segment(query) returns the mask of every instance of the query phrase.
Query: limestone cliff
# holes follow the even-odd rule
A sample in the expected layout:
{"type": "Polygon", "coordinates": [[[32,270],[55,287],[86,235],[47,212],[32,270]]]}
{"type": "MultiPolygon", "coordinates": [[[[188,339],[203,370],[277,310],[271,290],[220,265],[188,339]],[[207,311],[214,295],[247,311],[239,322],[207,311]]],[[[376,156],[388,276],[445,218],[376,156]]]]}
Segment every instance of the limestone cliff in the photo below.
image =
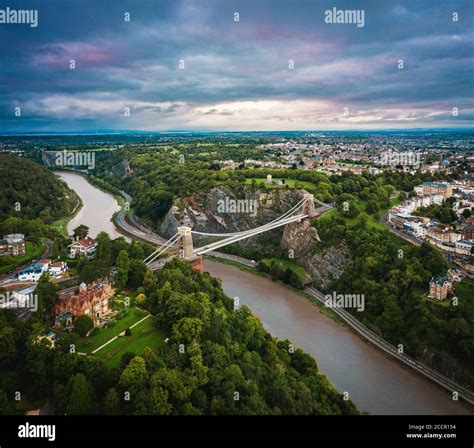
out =
{"type": "MultiPolygon", "coordinates": [[[[265,191],[253,189],[249,186],[237,192],[223,186],[211,190],[206,194],[177,200],[170,209],[163,221],[160,228],[161,234],[168,237],[175,234],[178,226],[187,226],[197,231],[209,233],[226,233],[251,229],[269,222],[280,216],[300,201],[306,191],[302,190],[277,189],[265,191]],[[222,212],[219,207],[229,199],[236,200],[255,201],[256,207],[256,214],[244,213],[222,212]]],[[[284,251],[284,256],[289,256],[306,268],[318,286],[327,287],[333,279],[338,278],[351,262],[350,254],[348,248],[344,245],[329,248],[322,252],[318,252],[316,245],[319,240],[318,231],[312,226],[310,221],[306,220],[299,223],[294,223],[237,243],[241,249],[248,248],[258,249],[262,256],[272,256],[276,250],[284,251]]]]}
{"type": "Polygon", "coordinates": [[[308,271],[316,285],[323,288],[328,287],[333,280],[338,278],[351,263],[351,258],[349,250],[347,246],[343,244],[325,249],[324,251],[318,251],[316,245],[320,239],[317,231],[308,220],[301,223],[294,223],[287,226],[285,228],[281,242],[281,247],[289,251],[289,255],[294,257],[294,259],[308,271]]]}
{"type": "MultiPolygon", "coordinates": [[[[304,191],[290,190],[271,190],[263,192],[246,186],[238,193],[226,187],[212,188],[208,193],[193,197],[180,199],[175,202],[163,220],[160,230],[163,235],[170,236],[175,233],[178,226],[183,225],[188,226],[197,231],[213,233],[223,233],[247,230],[267,223],[275,219],[285,212],[302,199],[304,191]],[[230,201],[243,201],[247,204],[255,204],[255,211],[243,211],[221,210],[230,201]]],[[[281,236],[282,230],[278,230],[281,236]]]]}

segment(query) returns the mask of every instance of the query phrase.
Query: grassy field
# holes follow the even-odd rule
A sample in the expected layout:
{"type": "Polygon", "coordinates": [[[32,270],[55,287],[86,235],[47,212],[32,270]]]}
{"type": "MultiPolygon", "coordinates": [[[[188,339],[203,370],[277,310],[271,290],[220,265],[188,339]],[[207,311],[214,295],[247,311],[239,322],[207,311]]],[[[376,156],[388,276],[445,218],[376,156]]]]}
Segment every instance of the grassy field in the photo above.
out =
{"type": "Polygon", "coordinates": [[[78,352],[82,352],[89,353],[96,349],[115,336],[117,336],[124,330],[140,320],[147,314],[145,312],[136,308],[132,308],[128,310],[128,314],[122,318],[116,321],[115,325],[111,327],[99,329],[98,333],[93,336],[83,338],[79,338],[76,348],[78,352]]]}
{"type": "Polygon", "coordinates": [[[65,237],[69,237],[69,234],[67,228],[68,224],[80,210],[81,209],[83,204],[81,200],[78,196],[78,201],[75,206],[73,212],[68,216],[59,219],[51,223],[50,226],[59,232],[65,237]]]}
{"type": "Polygon", "coordinates": [[[156,350],[159,346],[163,344],[166,337],[165,333],[155,327],[154,319],[150,316],[138,325],[131,329],[131,336],[121,336],[94,354],[104,360],[105,364],[111,367],[118,367],[122,355],[127,352],[132,352],[138,355],[142,354],[146,347],[156,350]]]}
{"type": "Polygon", "coordinates": [[[470,314],[474,317],[474,281],[466,278],[459,283],[455,283],[454,287],[455,293],[459,300],[459,303],[463,303],[464,306],[470,310],[470,314]]]}
{"type": "MultiPolygon", "coordinates": [[[[245,179],[245,184],[251,184],[253,179],[256,181],[259,186],[264,186],[267,188],[286,188],[286,184],[291,188],[295,188],[296,185],[301,188],[309,190],[315,190],[316,186],[313,182],[297,180],[293,179],[285,179],[285,184],[280,185],[270,184],[266,184],[266,178],[247,178],[249,179],[245,179]]],[[[275,182],[282,179],[277,178],[273,178],[273,182],[275,182]]]]}
{"type": "Polygon", "coordinates": [[[44,241],[37,243],[37,244],[27,241],[25,243],[25,250],[26,252],[24,256],[11,257],[12,261],[7,265],[0,267],[0,274],[6,273],[16,268],[17,267],[27,263],[34,259],[39,258],[46,249],[44,241]]]}
{"type": "MultiPolygon", "coordinates": [[[[357,221],[357,218],[349,218],[344,216],[339,209],[332,209],[321,216],[320,220],[326,220],[330,219],[334,216],[343,217],[347,225],[355,225],[357,221]]],[[[369,217],[367,224],[367,228],[375,228],[381,230],[385,229],[385,226],[377,220],[374,216],[367,214],[369,217]]],[[[379,210],[379,214],[383,215],[387,213],[389,208],[399,204],[399,198],[391,198],[390,201],[390,206],[385,209],[379,210]]],[[[355,207],[361,212],[365,212],[366,208],[366,204],[364,201],[360,201],[355,204],[355,207]]]]}

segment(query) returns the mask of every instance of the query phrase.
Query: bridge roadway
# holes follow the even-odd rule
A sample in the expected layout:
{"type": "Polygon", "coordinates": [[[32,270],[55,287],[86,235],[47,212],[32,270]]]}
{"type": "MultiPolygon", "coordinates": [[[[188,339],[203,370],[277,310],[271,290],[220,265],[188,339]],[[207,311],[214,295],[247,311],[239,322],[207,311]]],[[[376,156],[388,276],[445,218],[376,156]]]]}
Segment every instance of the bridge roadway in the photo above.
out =
{"type": "MultiPolygon", "coordinates": [[[[341,319],[362,337],[386,353],[447,390],[451,393],[457,392],[459,397],[463,399],[469,404],[474,405],[474,393],[425,365],[417,361],[405,354],[400,354],[397,348],[376,334],[365,326],[344,309],[338,308],[331,308],[341,319]]],[[[125,232],[130,235],[154,244],[163,244],[166,240],[149,229],[137,218],[132,214],[130,214],[130,221],[134,222],[131,226],[125,219],[126,211],[123,209],[117,214],[115,222],[125,232]]],[[[210,250],[207,254],[213,257],[225,259],[251,267],[256,267],[255,261],[232,255],[210,250]]],[[[325,299],[323,293],[312,287],[306,287],[305,292],[323,304],[325,304],[325,299]]],[[[156,261],[151,264],[152,269],[160,269],[169,261],[174,257],[170,256],[156,261]]],[[[127,193],[123,192],[124,197],[130,204],[131,198],[127,193]]],[[[333,208],[329,205],[327,209],[333,208]]]]}
{"type": "Polygon", "coordinates": [[[259,234],[272,229],[295,222],[300,221],[308,216],[304,214],[301,214],[293,216],[275,222],[264,225],[260,227],[243,232],[240,234],[209,244],[205,246],[194,249],[194,253],[197,255],[203,255],[207,253],[211,252],[219,248],[227,245],[259,234]]]}

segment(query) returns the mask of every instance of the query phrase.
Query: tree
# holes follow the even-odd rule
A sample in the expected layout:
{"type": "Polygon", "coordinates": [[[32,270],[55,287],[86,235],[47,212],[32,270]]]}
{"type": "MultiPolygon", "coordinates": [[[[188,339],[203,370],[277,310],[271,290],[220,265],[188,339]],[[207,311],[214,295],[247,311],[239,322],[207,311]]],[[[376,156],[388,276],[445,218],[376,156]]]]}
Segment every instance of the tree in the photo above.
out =
{"type": "Polygon", "coordinates": [[[142,260],[145,258],[144,254],[144,250],[143,246],[139,243],[133,241],[129,249],[129,256],[131,260],[135,259],[142,260]]]}
{"type": "Polygon", "coordinates": [[[145,293],[148,295],[156,289],[157,285],[157,281],[156,277],[154,273],[151,269],[148,268],[145,273],[144,279],[143,282],[143,286],[145,290],[145,293]]]}
{"type": "Polygon", "coordinates": [[[77,240],[77,238],[82,239],[86,237],[88,235],[89,231],[89,227],[83,224],[78,225],[73,231],[73,235],[77,240]]]}
{"type": "Polygon", "coordinates": [[[16,347],[14,335],[14,329],[11,327],[5,327],[0,330],[0,365],[6,366],[13,360],[16,354],[16,347]]]}
{"type": "Polygon", "coordinates": [[[121,250],[117,258],[116,265],[116,274],[115,278],[117,285],[118,289],[123,289],[127,283],[129,274],[130,267],[130,263],[128,254],[126,250],[121,250]]]}
{"type": "Polygon", "coordinates": [[[47,317],[51,315],[56,299],[56,293],[58,288],[56,284],[51,283],[50,278],[47,272],[44,272],[41,276],[38,282],[35,292],[37,296],[38,300],[38,307],[37,312],[39,317],[42,318],[45,313],[47,317]]]}
{"type": "Polygon", "coordinates": [[[146,295],[142,293],[141,293],[137,295],[135,299],[135,302],[137,306],[143,307],[146,301],[146,295]]]}
{"type": "Polygon", "coordinates": [[[131,352],[126,352],[121,356],[120,365],[121,370],[124,370],[131,360],[135,358],[135,353],[131,352]]]}
{"type": "Polygon", "coordinates": [[[113,243],[109,236],[106,232],[103,231],[98,234],[97,239],[98,246],[95,252],[95,258],[99,260],[107,266],[112,266],[113,248],[113,243]]]}
{"type": "Polygon", "coordinates": [[[122,412],[121,408],[121,404],[118,393],[115,388],[109,389],[104,398],[104,403],[103,405],[105,415],[120,415],[122,412]]]}
{"type": "Polygon", "coordinates": [[[94,323],[90,317],[86,315],[82,315],[82,316],[77,317],[74,322],[74,329],[76,333],[82,337],[85,337],[90,330],[94,327],[94,323]]]}
{"type": "Polygon", "coordinates": [[[4,390],[0,389],[0,415],[15,415],[17,412],[14,405],[13,401],[9,401],[6,393],[4,390]]]}
{"type": "Polygon", "coordinates": [[[123,389],[130,392],[138,390],[146,385],[148,380],[148,373],[146,369],[146,365],[145,361],[142,357],[136,356],[131,360],[127,366],[123,371],[120,377],[119,384],[123,389]]]}
{"type": "Polygon", "coordinates": [[[143,260],[139,259],[132,259],[130,262],[130,267],[128,275],[128,285],[135,288],[141,286],[143,283],[146,272],[148,268],[146,264],[143,260]]]}
{"type": "Polygon", "coordinates": [[[72,415],[90,415],[94,413],[94,404],[95,396],[94,391],[91,385],[87,380],[85,375],[81,373],[78,373],[71,377],[63,390],[58,397],[57,404],[57,409],[59,414],[72,415]]]}
{"type": "Polygon", "coordinates": [[[202,321],[197,318],[184,317],[175,323],[172,328],[173,339],[179,343],[183,343],[185,344],[190,343],[199,339],[202,332],[202,321]]]}

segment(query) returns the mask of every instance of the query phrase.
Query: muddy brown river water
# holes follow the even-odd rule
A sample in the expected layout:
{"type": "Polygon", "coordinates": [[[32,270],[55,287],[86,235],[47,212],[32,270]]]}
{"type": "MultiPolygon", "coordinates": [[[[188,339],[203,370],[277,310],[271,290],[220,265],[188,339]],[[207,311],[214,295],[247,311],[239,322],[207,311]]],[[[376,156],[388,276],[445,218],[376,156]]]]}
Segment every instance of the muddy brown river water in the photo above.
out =
{"type": "Polygon", "coordinates": [[[414,372],[388,357],[379,350],[363,340],[349,329],[339,324],[324,314],[307,299],[279,284],[229,265],[205,260],[205,270],[212,275],[221,279],[224,290],[231,297],[238,297],[241,304],[248,305],[255,315],[259,317],[267,330],[274,336],[283,339],[287,338],[316,358],[320,371],[325,374],[340,392],[346,391],[359,408],[374,414],[471,414],[470,408],[462,403],[452,401],[450,394],[414,372]]]}

